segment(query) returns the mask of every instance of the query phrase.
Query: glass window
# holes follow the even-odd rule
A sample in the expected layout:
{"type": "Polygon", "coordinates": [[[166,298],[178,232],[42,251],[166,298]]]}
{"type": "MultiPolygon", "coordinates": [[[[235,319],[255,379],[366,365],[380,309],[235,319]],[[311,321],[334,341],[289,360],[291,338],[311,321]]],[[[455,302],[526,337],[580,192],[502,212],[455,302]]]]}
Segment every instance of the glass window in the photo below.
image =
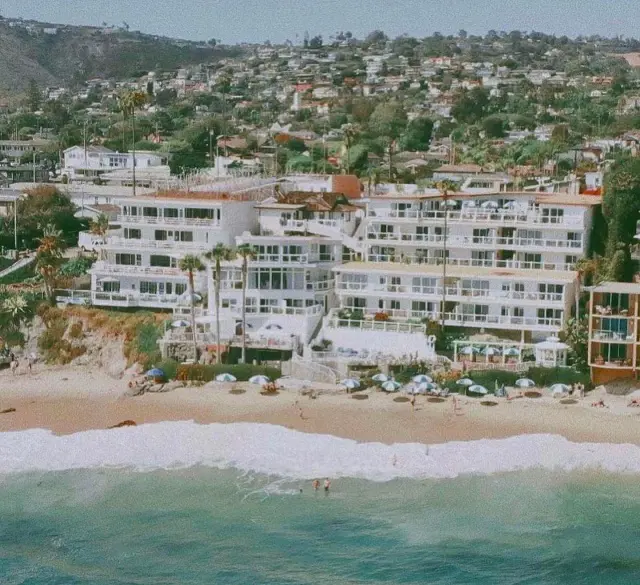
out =
{"type": "Polygon", "coordinates": [[[175,266],[175,260],[169,256],[165,255],[150,255],[150,266],[155,267],[170,267],[175,266]]]}
{"type": "Polygon", "coordinates": [[[116,265],[124,265],[141,266],[141,254],[120,253],[116,253],[116,265]]]}
{"type": "Polygon", "coordinates": [[[179,212],[177,208],[166,208],[163,210],[163,214],[165,218],[178,218],[179,214],[179,212]]]}
{"type": "Polygon", "coordinates": [[[130,228],[125,228],[124,231],[124,238],[127,239],[141,239],[141,231],[140,229],[130,228]]]}
{"type": "Polygon", "coordinates": [[[158,208],[154,207],[143,207],[143,211],[142,215],[145,217],[158,217],[158,208]]]}
{"type": "Polygon", "coordinates": [[[158,283],[153,281],[140,281],[140,292],[144,294],[158,294],[158,283]]]}

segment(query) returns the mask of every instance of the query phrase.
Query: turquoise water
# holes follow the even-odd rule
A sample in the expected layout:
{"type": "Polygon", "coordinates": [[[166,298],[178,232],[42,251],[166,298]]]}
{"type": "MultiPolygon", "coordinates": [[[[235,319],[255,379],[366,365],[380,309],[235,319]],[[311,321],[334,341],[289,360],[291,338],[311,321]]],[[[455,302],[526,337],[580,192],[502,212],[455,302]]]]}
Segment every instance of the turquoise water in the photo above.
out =
{"type": "Polygon", "coordinates": [[[314,493],[309,484],[285,483],[270,478],[202,468],[144,473],[96,470],[19,474],[0,477],[0,584],[5,585],[150,585],[199,584],[304,585],[410,584],[449,585],[481,584],[502,585],[628,585],[640,583],[640,486],[636,476],[531,472],[435,481],[407,480],[379,483],[356,480],[335,480],[331,494],[314,493]]]}

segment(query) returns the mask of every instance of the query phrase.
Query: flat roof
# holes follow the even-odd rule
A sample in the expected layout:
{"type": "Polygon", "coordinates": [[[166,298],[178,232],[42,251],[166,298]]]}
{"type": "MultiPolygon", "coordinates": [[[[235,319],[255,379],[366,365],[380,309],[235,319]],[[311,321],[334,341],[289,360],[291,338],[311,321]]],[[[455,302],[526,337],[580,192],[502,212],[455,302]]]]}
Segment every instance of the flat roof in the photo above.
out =
{"type": "Polygon", "coordinates": [[[640,294],[640,283],[612,282],[604,282],[591,288],[591,292],[610,292],[617,293],[640,294]]]}
{"type": "MultiPolygon", "coordinates": [[[[447,265],[447,277],[464,277],[477,278],[488,277],[533,280],[572,282],[577,278],[577,273],[573,271],[533,270],[502,268],[494,268],[466,266],[457,266],[447,265]]],[[[422,275],[429,276],[442,276],[443,269],[441,265],[420,264],[410,264],[387,262],[351,262],[332,268],[334,272],[381,273],[412,274],[418,276],[422,275]]]]}
{"type": "Polygon", "coordinates": [[[576,206],[594,206],[602,204],[602,197],[594,195],[573,195],[561,193],[555,193],[544,196],[537,196],[535,202],[539,204],[550,204],[576,206]]]}

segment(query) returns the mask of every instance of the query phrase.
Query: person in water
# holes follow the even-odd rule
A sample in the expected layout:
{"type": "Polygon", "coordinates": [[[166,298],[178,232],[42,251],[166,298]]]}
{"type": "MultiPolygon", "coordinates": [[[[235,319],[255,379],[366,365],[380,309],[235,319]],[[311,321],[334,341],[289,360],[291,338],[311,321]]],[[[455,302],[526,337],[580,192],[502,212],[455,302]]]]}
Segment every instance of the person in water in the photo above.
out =
{"type": "Polygon", "coordinates": [[[312,484],[314,491],[318,491],[319,487],[319,480],[317,479],[315,479],[312,484]]]}
{"type": "Polygon", "coordinates": [[[327,478],[325,478],[324,485],[324,489],[325,493],[328,493],[330,489],[331,483],[329,479],[327,478]]]}

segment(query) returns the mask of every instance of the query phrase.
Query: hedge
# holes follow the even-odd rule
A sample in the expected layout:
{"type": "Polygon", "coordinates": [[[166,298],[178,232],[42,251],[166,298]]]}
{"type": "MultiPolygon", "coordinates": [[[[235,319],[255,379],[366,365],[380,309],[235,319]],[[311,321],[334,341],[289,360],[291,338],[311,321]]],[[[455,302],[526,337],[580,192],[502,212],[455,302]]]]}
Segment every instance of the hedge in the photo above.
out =
{"type": "Polygon", "coordinates": [[[197,381],[208,382],[214,380],[217,375],[224,373],[228,373],[232,375],[239,381],[248,381],[252,376],[261,374],[267,376],[273,381],[281,376],[281,370],[278,368],[249,364],[241,364],[231,365],[227,364],[211,365],[184,365],[180,364],[174,360],[165,360],[157,364],[157,367],[164,371],[167,379],[178,379],[188,381],[197,381]]]}

